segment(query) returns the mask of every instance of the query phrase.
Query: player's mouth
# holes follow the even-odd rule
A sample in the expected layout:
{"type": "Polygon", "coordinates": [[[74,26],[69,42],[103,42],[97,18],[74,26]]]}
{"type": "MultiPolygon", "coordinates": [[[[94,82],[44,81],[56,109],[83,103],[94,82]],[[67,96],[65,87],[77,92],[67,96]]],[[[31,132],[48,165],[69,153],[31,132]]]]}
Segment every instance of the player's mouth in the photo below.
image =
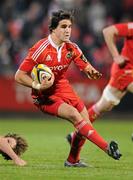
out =
{"type": "Polygon", "coordinates": [[[70,37],[70,35],[65,35],[65,38],[69,39],[70,37]]]}

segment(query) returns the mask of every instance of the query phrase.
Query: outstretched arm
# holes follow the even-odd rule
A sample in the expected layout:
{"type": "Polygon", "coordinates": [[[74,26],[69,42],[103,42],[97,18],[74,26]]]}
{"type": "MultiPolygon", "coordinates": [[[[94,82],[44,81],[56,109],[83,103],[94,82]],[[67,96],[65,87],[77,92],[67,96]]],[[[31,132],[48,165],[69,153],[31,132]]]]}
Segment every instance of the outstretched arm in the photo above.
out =
{"type": "Polygon", "coordinates": [[[7,142],[7,141],[4,137],[0,137],[0,151],[4,152],[5,153],[12,159],[15,164],[19,166],[23,166],[27,164],[26,161],[23,160],[15,153],[7,142]]]}

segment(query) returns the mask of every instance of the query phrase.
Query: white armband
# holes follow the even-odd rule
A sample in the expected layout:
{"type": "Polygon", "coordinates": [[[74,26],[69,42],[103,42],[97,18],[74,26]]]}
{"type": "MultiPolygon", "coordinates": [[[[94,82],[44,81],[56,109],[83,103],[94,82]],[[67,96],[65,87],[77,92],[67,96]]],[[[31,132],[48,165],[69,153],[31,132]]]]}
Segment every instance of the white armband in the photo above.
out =
{"type": "Polygon", "coordinates": [[[40,90],[41,86],[41,84],[40,83],[36,83],[34,80],[32,83],[32,88],[38,90],[40,90]]]}

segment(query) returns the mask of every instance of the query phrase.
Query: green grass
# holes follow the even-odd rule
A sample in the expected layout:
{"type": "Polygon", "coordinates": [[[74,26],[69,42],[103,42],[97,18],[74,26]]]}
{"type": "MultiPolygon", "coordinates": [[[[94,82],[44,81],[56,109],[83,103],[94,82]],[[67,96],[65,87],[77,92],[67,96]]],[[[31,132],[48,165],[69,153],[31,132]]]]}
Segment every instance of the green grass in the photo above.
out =
{"type": "Polygon", "coordinates": [[[97,121],[94,125],[100,134],[108,141],[113,139],[118,140],[121,151],[123,155],[120,161],[116,161],[109,157],[89,141],[85,145],[81,154],[81,158],[87,163],[92,165],[94,167],[88,168],[63,168],[64,161],[67,157],[69,150],[69,146],[65,139],[66,134],[72,131],[74,129],[70,123],[63,120],[50,120],[42,121],[38,119],[30,120],[26,119],[14,120],[0,119],[0,130],[1,136],[8,132],[14,132],[18,133],[22,135],[27,139],[29,146],[28,151],[23,155],[23,159],[27,160],[28,164],[26,167],[18,167],[14,165],[11,161],[6,161],[0,156],[0,180],[69,180],[109,180],[133,180],[133,143],[131,140],[131,134],[133,130],[133,122],[125,119],[125,121],[114,120],[104,121],[97,121]]]}

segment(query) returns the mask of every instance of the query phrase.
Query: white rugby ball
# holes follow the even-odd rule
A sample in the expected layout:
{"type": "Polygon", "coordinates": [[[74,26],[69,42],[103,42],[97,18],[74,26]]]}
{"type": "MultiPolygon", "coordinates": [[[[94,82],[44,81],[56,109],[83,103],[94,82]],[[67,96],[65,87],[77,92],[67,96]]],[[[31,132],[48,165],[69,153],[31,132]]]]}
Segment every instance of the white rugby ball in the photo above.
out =
{"type": "Polygon", "coordinates": [[[47,66],[43,64],[39,64],[35,66],[34,66],[31,72],[31,76],[33,80],[38,82],[41,83],[44,79],[48,78],[46,79],[50,80],[52,76],[52,72],[50,68],[47,66]]]}

